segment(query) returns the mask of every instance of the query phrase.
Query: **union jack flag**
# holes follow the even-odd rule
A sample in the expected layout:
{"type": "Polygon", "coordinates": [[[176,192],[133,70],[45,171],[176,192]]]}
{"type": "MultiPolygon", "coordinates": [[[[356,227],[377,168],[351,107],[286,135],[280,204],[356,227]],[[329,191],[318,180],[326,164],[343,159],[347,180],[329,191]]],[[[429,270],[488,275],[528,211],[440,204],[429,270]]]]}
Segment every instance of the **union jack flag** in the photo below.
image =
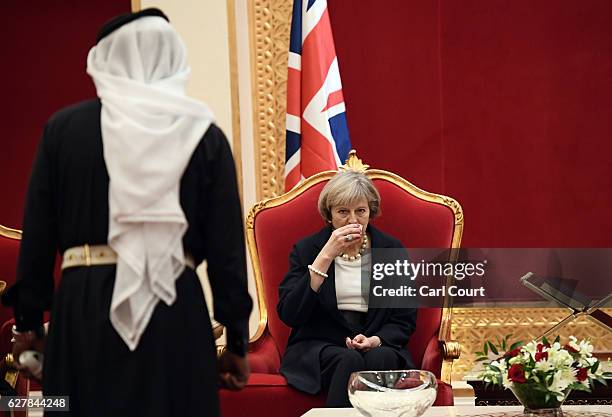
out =
{"type": "Polygon", "coordinates": [[[289,190],[302,180],[318,172],[337,169],[346,159],[351,148],[337,57],[335,50],[326,0],[294,0],[288,63],[286,137],[285,191],[289,190]]]}

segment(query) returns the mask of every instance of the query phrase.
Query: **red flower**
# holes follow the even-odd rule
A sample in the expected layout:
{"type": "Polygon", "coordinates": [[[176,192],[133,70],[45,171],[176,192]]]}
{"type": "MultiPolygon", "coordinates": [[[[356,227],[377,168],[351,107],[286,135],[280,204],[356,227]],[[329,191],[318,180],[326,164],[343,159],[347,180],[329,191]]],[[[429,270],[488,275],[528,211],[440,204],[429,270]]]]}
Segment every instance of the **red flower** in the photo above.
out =
{"type": "Polygon", "coordinates": [[[517,356],[520,352],[520,347],[518,347],[514,349],[505,353],[503,357],[510,358],[517,356]]]}
{"type": "Polygon", "coordinates": [[[508,373],[508,378],[513,382],[522,383],[526,383],[525,372],[522,364],[514,364],[509,368],[508,373]]]}
{"type": "Polygon", "coordinates": [[[535,355],[535,361],[538,362],[542,360],[547,360],[548,358],[548,352],[542,352],[538,351],[535,355]]]}
{"type": "Polygon", "coordinates": [[[571,346],[572,345],[567,344],[564,347],[568,352],[573,353],[577,353],[580,352],[571,346]]]}
{"type": "Polygon", "coordinates": [[[542,352],[542,351],[545,346],[547,349],[550,348],[550,344],[548,343],[544,344],[540,343],[538,343],[537,348],[537,352],[542,352]]]}
{"type": "Polygon", "coordinates": [[[578,371],[576,377],[578,381],[583,381],[587,379],[587,368],[578,368],[578,371]]]}

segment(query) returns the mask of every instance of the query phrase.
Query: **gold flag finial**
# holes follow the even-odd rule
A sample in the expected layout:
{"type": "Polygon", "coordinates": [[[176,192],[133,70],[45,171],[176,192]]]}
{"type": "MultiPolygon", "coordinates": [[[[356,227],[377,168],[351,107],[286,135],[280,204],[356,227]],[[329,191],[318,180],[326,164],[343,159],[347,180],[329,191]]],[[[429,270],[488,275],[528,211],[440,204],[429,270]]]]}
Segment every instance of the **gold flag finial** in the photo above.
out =
{"type": "Polygon", "coordinates": [[[357,157],[357,153],[354,149],[349,152],[349,154],[345,164],[339,167],[339,171],[346,171],[350,170],[359,172],[364,173],[369,167],[369,165],[363,163],[361,159],[357,157]]]}

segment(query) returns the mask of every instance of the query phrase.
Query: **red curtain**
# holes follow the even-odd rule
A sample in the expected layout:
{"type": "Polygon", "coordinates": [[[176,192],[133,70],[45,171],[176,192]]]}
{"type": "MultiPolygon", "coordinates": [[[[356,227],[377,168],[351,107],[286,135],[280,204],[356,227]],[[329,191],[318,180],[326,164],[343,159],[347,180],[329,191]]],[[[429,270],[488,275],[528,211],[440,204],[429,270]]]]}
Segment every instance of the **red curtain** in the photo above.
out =
{"type": "Polygon", "coordinates": [[[51,115],[62,107],[95,96],[95,90],[89,76],[85,73],[87,52],[95,43],[95,37],[100,26],[114,15],[131,11],[130,0],[32,0],[27,2],[11,1],[3,3],[2,37],[0,35],[0,49],[4,55],[0,68],[0,78],[3,82],[4,97],[0,102],[0,112],[2,119],[2,162],[0,166],[1,189],[0,224],[21,228],[23,204],[32,161],[44,124],[51,115]]]}
{"type": "Polygon", "coordinates": [[[352,0],[328,0],[347,107],[347,116],[353,145],[369,165],[394,171],[423,188],[455,197],[465,210],[464,246],[531,247],[561,246],[603,247],[612,245],[612,53],[612,2],[605,0],[461,0],[388,0],[361,4],[352,0]]]}

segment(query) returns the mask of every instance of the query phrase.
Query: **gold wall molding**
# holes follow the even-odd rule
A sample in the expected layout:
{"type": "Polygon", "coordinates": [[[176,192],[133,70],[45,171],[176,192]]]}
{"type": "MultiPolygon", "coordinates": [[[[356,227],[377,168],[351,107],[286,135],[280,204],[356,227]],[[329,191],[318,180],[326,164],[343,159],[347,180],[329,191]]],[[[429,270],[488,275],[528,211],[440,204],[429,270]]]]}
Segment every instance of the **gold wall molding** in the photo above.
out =
{"type": "Polygon", "coordinates": [[[236,19],[235,0],[227,0],[228,32],[228,36],[230,76],[231,104],[232,134],[232,150],[235,163],[238,182],[238,187],[241,201],[243,201],[243,184],[242,155],[242,147],[241,140],[239,95],[237,43],[237,30],[236,19]]]}
{"type": "MultiPolygon", "coordinates": [[[[475,352],[481,350],[484,340],[494,341],[508,334],[512,334],[511,339],[526,342],[539,337],[569,314],[567,309],[558,308],[453,308],[451,331],[453,338],[461,342],[461,357],[453,363],[452,374],[452,381],[460,380],[474,368],[475,352]]],[[[559,334],[563,340],[573,335],[580,339],[590,339],[594,346],[595,352],[612,352],[612,333],[584,317],[580,317],[559,330],[559,334]]],[[[603,309],[610,314],[612,309],[603,309]]]]}
{"type": "Polygon", "coordinates": [[[253,84],[254,140],[256,159],[256,169],[257,199],[271,198],[282,194],[284,189],[285,127],[287,64],[292,7],[291,0],[250,0],[249,11],[251,22],[251,57],[253,68],[253,84]]]}

